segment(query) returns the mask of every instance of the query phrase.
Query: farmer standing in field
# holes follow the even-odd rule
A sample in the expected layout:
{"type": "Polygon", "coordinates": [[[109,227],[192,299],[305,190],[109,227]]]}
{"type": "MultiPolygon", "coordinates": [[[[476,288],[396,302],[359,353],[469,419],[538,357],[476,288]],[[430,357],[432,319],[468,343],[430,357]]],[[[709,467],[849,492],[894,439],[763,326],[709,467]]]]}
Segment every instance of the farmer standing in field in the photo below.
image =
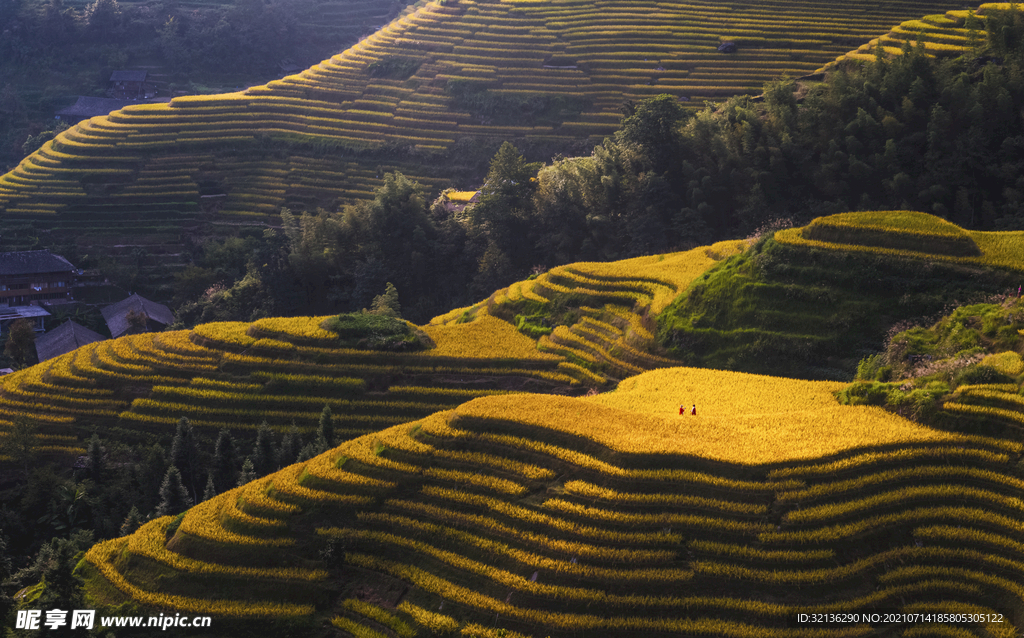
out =
{"type": "Polygon", "coordinates": [[[690,414],[695,416],[697,413],[695,404],[693,404],[690,414]]]}
{"type": "Polygon", "coordinates": [[[679,415],[684,415],[685,413],[685,409],[683,404],[681,404],[679,408],[679,415]]]}

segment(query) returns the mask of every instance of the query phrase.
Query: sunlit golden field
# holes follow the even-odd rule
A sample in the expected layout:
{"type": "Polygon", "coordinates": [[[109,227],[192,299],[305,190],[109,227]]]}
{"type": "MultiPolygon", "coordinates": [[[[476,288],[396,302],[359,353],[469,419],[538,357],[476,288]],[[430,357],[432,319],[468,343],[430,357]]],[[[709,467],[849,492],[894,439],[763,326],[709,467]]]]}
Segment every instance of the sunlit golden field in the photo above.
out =
{"type": "Polygon", "coordinates": [[[428,351],[430,355],[489,359],[507,359],[511,358],[536,359],[558,361],[560,357],[537,350],[535,341],[520,333],[509,323],[488,315],[482,315],[470,323],[442,325],[428,325],[421,328],[435,343],[436,347],[428,351]]]}
{"type": "Polygon", "coordinates": [[[742,252],[747,246],[746,240],[728,240],[686,251],[659,255],[644,256],[612,262],[579,262],[562,267],[586,275],[626,280],[642,278],[647,280],[664,282],[664,286],[654,287],[649,311],[657,314],[670,304],[677,294],[719,260],[742,252]]]}
{"type": "Polygon", "coordinates": [[[886,225],[885,217],[872,213],[845,213],[819,219],[806,227],[785,229],[775,233],[775,239],[781,243],[822,249],[874,253],[899,257],[947,261],[963,264],[1015,270],[1024,269],[1024,231],[1008,231],[992,232],[964,230],[938,217],[914,211],[903,211],[886,225]],[[861,244],[854,241],[847,243],[839,243],[808,238],[805,232],[816,223],[828,222],[831,226],[890,232],[895,236],[902,235],[925,237],[929,234],[936,236],[960,236],[970,239],[979,251],[980,255],[959,255],[941,254],[927,248],[927,243],[923,238],[919,249],[900,248],[861,244]]]}
{"type": "Polygon", "coordinates": [[[894,443],[958,440],[959,436],[933,430],[871,406],[841,406],[833,396],[844,384],[836,382],[814,382],[707,369],[674,368],[648,372],[621,382],[616,391],[587,398],[511,395],[481,398],[457,409],[459,416],[494,418],[537,425],[587,437],[616,450],[634,453],[690,454],[712,459],[745,464],[773,463],[825,456],[853,448],[894,443]],[[697,405],[697,416],[689,415],[692,404],[697,405]],[[678,415],[680,404],[685,406],[686,415],[678,415]]]}

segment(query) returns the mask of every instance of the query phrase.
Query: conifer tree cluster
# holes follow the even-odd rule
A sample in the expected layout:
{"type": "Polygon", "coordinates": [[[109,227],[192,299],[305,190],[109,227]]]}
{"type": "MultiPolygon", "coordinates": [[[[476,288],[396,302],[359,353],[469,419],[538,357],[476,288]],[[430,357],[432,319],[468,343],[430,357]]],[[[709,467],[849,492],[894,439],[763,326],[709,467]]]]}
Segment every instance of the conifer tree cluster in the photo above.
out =
{"type": "MultiPolygon", "coordinates": [[[[196,503],[204,501],[232,488],[240,486],[298,461],[309,459],[328,450],[336,444],[331,409],[325,405],[321,413],[314,438],[303,445],[303,438],[294,422],[279,438],[264,420],[259,424],[251,451],[239,462],[239,457],[243,452],[238,449],[231,433],[226,428],[219,431],[211,458],[206,462],[199,448],[192,425],[186,416],[180,419],[172,442],[168,465],[159,488],[159,502],[154,512],[155,517],[181,513],[196,503]]],[[[138,527],[139,512],[134,506],[121,527],[121,531],[138,527]]],[[[89,446],[99,445],[98,437],[94,437],[89,446]]]]}

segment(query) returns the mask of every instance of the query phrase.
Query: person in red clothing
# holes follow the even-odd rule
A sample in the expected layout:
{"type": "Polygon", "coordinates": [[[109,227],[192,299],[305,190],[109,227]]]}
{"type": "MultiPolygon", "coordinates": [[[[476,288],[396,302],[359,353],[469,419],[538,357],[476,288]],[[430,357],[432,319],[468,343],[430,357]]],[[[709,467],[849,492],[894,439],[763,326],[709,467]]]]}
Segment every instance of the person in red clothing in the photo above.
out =
{"type": "Polygon", "coordinates": [[[691,410],[690,414],[692,415],[696,415],[697,413],[695,404],[694,404],[691,410]]]}
{"type": "Polygon", "coordinates": [[[683,405],[681,403],[679,410],[679,415],[683,415],[685,414],[685,410],[683,405]]]}

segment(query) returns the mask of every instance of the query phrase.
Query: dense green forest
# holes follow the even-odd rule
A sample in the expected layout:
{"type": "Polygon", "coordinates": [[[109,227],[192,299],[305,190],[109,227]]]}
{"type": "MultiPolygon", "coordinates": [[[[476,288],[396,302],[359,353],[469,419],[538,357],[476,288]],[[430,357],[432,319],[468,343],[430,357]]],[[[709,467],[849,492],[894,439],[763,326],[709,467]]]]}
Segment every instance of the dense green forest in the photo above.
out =
{"type": "Polygon", "coordinates": [[[1014,115],[1024,107],[1024,60],[1018,40],[1020,13],[989,17],[989,43],[972,55],[940,62],[909,46],[898,58],[840,64],[823,82],[804,87],[784,78],[767,86],[761,98],[737,97],[689,116],[670,96],[625,105],[621,129],[586,157],[558,158],[544,166],[529,163],[508,143],[493,158],[480,203],[454,215],[425,199],[425,190],[400,175],[389,175],[374,200],[339,210],[285,213],[283,232],[256,233],[198,247],[194,265],[178,278],[178,299],[183,326],[216,319],[248,320],[265,315],[322,313],[361,309],[391,281],[397,287],[407,317],[417,322],[471,301],[534,271],[577,260],[608,260],[692,247],[719,239],[745,235],[780,219],[798,225],[818,216],[853,210],[913,209],[934,213],[968,229],[1007,230],[1024,228],[1020,205],[1024,198],[1024,122],[1014,115]]]}

